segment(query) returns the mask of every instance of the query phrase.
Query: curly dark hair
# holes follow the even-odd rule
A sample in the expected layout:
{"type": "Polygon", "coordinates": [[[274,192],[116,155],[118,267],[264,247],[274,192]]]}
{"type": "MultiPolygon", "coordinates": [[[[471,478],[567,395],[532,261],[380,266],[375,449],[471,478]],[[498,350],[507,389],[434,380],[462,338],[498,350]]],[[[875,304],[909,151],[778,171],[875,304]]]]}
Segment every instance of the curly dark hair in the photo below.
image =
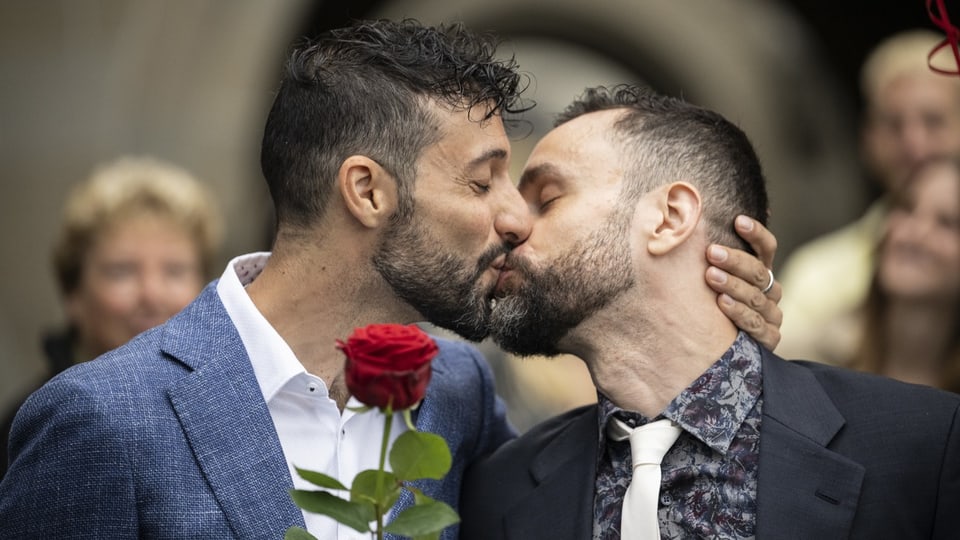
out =
{"type": "Polygon", "coordinates": [[[477,120],[484,121],[497,114],[522,112],[528,108],[519,97],[523,89],[514,59],[501,60],[494,57],[497,42],[492,35],[471,32],[459,24],[427,27],[414,20],[368,20],[325,33],[314,41],[306,40],[292,50],[285,74],[266,123],[261,150],[261,167],[274,202],[278,229],[284,226],[301,227],[310,225],[322,216],[339,167],[345,158],[358,153],[375,160],[397,179],[400,199],[398,219],[412,212],[412,186],[416,162],[423,150],[442,136],[432,110],[437,103],[457,110],[483,108],[477,120]]]}
{"type": "Polygon", "coordinates": [[[766,225],[770,206],[760,162],[750,141],[742,130],[719,114],[642,86],[620,85],[611,88],[601,87],[589,88],[560,114],[555,123],[556,127],[583,114],[612,109],[625,109],[625,114],[615,123],[615,130],[610,135],[623,149],[624,165],[628,173],[624,188],[626,202],[635,202],[637,197],[665,183],[676,180],[686,180],[697,186],[705,199],[704,216],[709,224],[710,240],[752,252],[751,247],[737,235],[733,227],[736,214],[745,214],[766,225]]]}

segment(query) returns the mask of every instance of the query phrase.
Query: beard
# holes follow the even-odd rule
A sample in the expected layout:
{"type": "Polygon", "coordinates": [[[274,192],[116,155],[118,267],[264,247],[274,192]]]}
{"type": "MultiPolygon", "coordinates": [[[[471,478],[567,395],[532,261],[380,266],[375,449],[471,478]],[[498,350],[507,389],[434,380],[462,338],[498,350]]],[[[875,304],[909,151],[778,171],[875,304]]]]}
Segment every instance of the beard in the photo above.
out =
{"type": "Polygon", "coordinates": [[[471,341],[482,341],[489,334],[490,302],[496,282],[484,287],[480,279],[496,258],[509,252],[510,248],[507,244],[490,246],[478,259],[475,266],[453,252],[441,249],[441,243],[411,215],[387,231],[373,260],[373,265],[398,297],[416,310],[429,322],[452,331],[471,341]]]}
{"type": "Polygon", "coordinates": [[[490,335],[497,344],[506,351],[523,356],[532,355],[554,356],[563,353],[558,348],[558,342],[570,331],[635,285],[628,232],[631,221],[630,209],[621,208],[586,238],[576,243],[572,249],[547,267],[536,269],[527,260],[508,255],[507,264],[519,278],[519,286],[498,298],[490,316],[490,335]]]}

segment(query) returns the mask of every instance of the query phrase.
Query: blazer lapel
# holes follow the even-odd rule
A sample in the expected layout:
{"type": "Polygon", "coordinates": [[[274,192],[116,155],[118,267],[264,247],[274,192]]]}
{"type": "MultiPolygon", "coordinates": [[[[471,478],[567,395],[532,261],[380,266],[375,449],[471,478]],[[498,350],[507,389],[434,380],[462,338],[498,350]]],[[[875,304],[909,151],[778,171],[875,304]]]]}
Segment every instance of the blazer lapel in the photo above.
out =
{"type": "MultiPolygon", "coordinates": [[[[450,440],[461,433],[457,431],[443,430],[443,415],[432,410],[436,389],[443,386],[447,374],[441,362],[434,361],[431,366],[431,380],[423,400],[417,408],[411,411],[411,419],[417,431],[435,433],[444,437],[452,453],[459,444],[459,440],[453,441],[450,440]]],[[[404,489],[392,510],[392,515],[395,516],[414,505],[414,495],[408,490],[404,489]]],[[[424,491],[430,481],[424,480],[417,480],[412,482],[413,486],[424,491]]],[[[389,539],[399,538],[389,533],[385,537],[389,539]]]]}
{"type": "Polygon", "coordinates": [[[530,466],[530,474],[535,486],[522,503],[513,508],[505,517],[504,529],[510,539],[523,540],[532,538],[575,539],[591,538],[592,533],[594,492],[598,429],[596,407],[588,407],[552,440],[543,442],[544,447],[530,466]]]}
{"type": "Polygon", "coordinates": [[[853,520],[864,475],[864,467],[826,448],[845,422],[813,374],[801,365],[783,360],[764,350],[763,371],[763,417],[761,428],[758,487],[757,538],[781,537],[786,533],[795,538],[848,538],[853,520]]]}
{"type": "Polygon", "coordinates": [[[302,513],[294,504],[288,493],[293,486],[275,429],[243,345],[218,297],[214,286],[209,286],[195,304],[169,324],[163,340],[164,351],[192,368],[193,372],[168,390],[168,394],[196,460],[236,536],[242,538],[279,538],[290,525],[305,526],[302,513]]]}

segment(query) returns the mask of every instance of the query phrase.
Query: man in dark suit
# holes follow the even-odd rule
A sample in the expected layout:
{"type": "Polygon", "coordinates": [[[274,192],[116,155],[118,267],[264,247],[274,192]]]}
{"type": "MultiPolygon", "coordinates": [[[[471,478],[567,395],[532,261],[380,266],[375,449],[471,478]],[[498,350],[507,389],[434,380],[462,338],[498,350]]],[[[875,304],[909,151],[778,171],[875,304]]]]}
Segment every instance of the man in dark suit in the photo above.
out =
{"type": "Polygon", "coordinates": [[[463,480],[461,539],[620,539],[622,518],[638,514],[621,506],[631,481],[631,443],[608,436],[617,424],[637,427],[666,419],[680,434],[661,461],[659,498],[650,515],[663,538],[957,538],[960,519],[960,396],[812,363],[784,361],[732,325],[700,278],[706,267],[701,254],[710,242],[741,246],[728,224],[742,212],[764,223],[769,203],[759,162],[745,133],[716,113],[637,87],[595,88],[571,105],[530,156],[518,187],[536,213],[532,232],[505,260],[492,316],[493,336],[502,347],[520,354],[575,354],[585,362],[599,391],[599,403],[549,420],[471,467],[463,480]]]}

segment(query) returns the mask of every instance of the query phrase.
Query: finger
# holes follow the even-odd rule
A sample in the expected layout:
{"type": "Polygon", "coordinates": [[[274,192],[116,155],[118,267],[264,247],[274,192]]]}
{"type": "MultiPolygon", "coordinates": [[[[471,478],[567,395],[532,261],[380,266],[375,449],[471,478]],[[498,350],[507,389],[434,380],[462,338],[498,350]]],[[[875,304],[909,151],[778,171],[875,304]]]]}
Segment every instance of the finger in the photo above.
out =
{"type": "Polygon", "coordinates": [[[737,232],[751,247],[757,254],[757,256],[767,268],[773,268],[773,264],[777,248],[777,239],[766,227],[757,221],[745,215],[740,215],[735,220],[735,228],[737,232]]]}
{"type": "Polygon", "coordinates": [[[737,302],[731,297],[722,293],[718,298],[718,305],[721,311],[740,328],[749,334],[762,345],[771,351],[775,349],[781,338],[779,326],[768,323],[759,313],[743,303],[737,302]]]}
{"type": "Polygon", "coordinates": [[[732,300],[755,312],[769,324],[779,327],[782,322],[782,312],[778,305],[782,292],[779,282],[775,282],[772,288],[765,294],[757,287],[752,284],[726,272],[716,267],[708,267],[706,274],[706,280],[709,286],[719,294],[730,296],[732,300]]]}
{"type": "MultiPolygon", "coordinates": [[[[757,293],[762,294],[762,290],[766,288],[770,279],[770,273],[765,265],[753,255],[743,251],[714,244],[707,249],[707,259],[711,264],[730,275],[735,276],[754,287],[757,293]]],[[[779,284],[775,283],[773,288],[766,294],[776,302],[780,300],[780,295],[773,296],[775,290],[779,290],[779,284]]],[[[742,301],[743,295],[733,297],[742,301]]]]}

